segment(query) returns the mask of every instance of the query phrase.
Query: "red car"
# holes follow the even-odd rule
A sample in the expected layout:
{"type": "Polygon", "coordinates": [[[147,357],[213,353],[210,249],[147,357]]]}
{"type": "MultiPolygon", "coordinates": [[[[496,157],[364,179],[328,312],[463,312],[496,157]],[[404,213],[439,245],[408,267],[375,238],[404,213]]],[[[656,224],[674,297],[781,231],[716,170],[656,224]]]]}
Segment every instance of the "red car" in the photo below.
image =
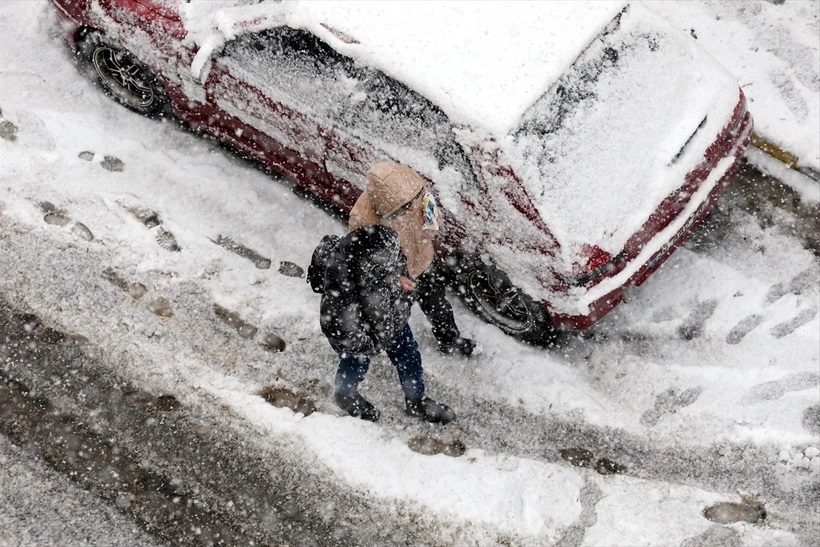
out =
{"type": "Polygon", "coordinates": [[[239,0],[52,0],[70,46],[92,67],[104,91],[129,108],[147,116],[175,116],[291,179],[329,203],[348,212],[360,193],[368,167],[383,159],[408,164],[430,181],[447,217],[438,244],[440,262],[473,309],[506,332],[532,342],[547,340],[555,328],[585,329],[617,305],[631,286],[639,285],[654,272],[707,214],[732,179],[753,129],[739,85],[719,64],[641,3],[580,1],[558,2],[286,2],[239,0]]]}

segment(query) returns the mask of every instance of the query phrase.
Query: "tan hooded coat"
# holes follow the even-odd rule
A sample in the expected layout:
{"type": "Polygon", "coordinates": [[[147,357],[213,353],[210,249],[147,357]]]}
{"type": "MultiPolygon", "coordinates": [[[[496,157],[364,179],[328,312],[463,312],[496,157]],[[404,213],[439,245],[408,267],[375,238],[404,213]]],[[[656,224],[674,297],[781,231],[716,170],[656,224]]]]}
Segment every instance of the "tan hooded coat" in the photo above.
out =
{"type": "Polygon", "coordinates": [[[399,235],[401,247],[407,259],[409,273],[414,279],[422,274],[430,265],[434,257],[434,249],[432,240],[424,235],[422,228],[424,221],[422,206],[423,195],[428,189],[425,180],[412,169],[406,166],[394,163],[384,162],[373,166],[367,174],[367,187],[355,204],[349,217],[349,231],[363,226],[381,224],[394,229],[399,235]],[[404,211],[403,207],[411,201],[415,202],[404,211]]]}

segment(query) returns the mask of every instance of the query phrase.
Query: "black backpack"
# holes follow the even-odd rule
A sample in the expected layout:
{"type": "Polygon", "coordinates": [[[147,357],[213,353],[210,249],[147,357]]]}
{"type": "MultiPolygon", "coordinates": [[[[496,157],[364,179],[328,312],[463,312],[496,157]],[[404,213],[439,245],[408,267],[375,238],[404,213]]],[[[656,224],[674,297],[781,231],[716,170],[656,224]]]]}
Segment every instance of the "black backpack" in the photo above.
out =
{"type": "Polygon", "coordinates": [[[325,235],[315,249],[307,272],[307,282],[315,293],[324,294],[324,279],[328,261],[332,254],[338,248],[341,238],[337,235],[325,235]]]}

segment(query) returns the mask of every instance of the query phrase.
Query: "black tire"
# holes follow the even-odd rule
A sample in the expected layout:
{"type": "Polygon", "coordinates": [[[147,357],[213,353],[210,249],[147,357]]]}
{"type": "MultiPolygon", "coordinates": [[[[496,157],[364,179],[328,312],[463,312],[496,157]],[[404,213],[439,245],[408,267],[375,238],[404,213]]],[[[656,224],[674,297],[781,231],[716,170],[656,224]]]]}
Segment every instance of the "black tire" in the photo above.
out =
{"type": "Polygon", "coordinates": [[[539,346],[550,346],[556,342],[558,334],[545,310],[522,291],[513,285],[506,274],[497,268],[487,265],[476,259],[461,259],[455,275],[458,291],[469,308],[485,321],[496,326],[504,332],[520,340],[539,346]]]}
{"type": "Polygon", "coordinates": [[[134,54],[101,33],[96,31],[89,31],[81,39],[81,55],[89,65],[98,83],[107,94],[130,110],[151,118],[168,116],[171,112],[169,99],[155,75],[134,54]]]}

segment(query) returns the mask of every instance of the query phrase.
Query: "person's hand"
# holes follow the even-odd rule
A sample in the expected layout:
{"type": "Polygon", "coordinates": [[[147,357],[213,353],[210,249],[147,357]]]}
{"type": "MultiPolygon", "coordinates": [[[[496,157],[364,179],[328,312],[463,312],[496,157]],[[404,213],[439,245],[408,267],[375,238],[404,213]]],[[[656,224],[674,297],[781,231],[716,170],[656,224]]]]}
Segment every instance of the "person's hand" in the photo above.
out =
{"type": "Polygon", "coordinates": [[[414,291],[416,284],[414,281],[407,277],[402,275],[400,278],[401,288],[406,292],[414,291]]]}

